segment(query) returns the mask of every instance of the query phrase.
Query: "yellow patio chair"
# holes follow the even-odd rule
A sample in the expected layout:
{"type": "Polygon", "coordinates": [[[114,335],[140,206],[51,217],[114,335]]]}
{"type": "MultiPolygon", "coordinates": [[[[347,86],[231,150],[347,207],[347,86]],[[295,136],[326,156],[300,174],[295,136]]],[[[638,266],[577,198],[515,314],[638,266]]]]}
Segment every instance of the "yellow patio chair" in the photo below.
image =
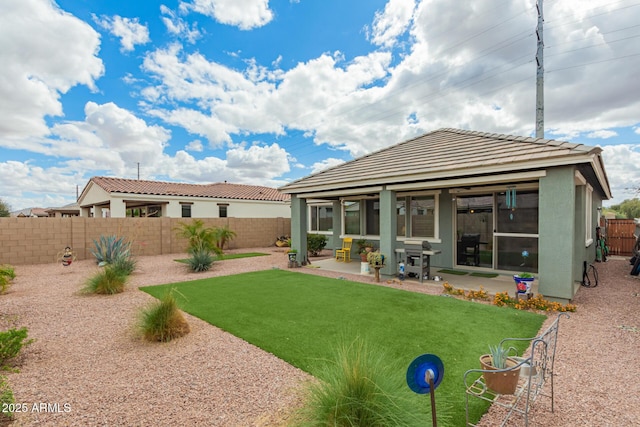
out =
{"type": "Polygon", "coordinates": [[[342,248],[340,249],[336,249],[336,261],[350,262],[351,255],[350,254],[352,243],[353,238],[344,238],[342,244],[342,248]]]}

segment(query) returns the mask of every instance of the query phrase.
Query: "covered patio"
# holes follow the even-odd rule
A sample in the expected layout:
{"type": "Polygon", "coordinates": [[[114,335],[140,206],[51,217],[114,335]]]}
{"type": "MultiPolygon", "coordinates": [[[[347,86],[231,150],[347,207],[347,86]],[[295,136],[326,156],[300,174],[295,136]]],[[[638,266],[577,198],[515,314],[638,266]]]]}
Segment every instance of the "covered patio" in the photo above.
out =
{"type": "MultiPolygon", "coordinates": [[[[422,286],[436,290],[442,290],[443,283],[447,282],[456,289],[471,290],[479,290],[480,286],[490,294],[494,295],[499,292],[507,292],[511,297],[515,296],[515,283],[512,276],[504,274],[493,277],[485,277],[472,272],[466,272],[462,270],[452,270],[437,268],[432,268],[432,276],[439,276],[441,280],[425,279],[421,284],[417,277],[406,277],[404,281],[400,281],[397,277],[393,277],[385,276],[380,279],[380,283],[384,284],[388,281],[398,284],[399,282],[418,286],[422,286]],[[454,274],[452,271],[463,274],[454,274]]],[[[313,258],[310,265],[305,268],[312,268],[344,274],[346,278],[350,278],[346,275],[356,275],[362,278],[370,279],[371,283],[375,281],[373,272],[366,274],[361,274],[361,262],[354,260],[347,262],[336,261],[334,257],[315,260],[313,258]]],[[[538,293],[538,286],[535,280],[531,290],[534,295],[538,293]]]]}

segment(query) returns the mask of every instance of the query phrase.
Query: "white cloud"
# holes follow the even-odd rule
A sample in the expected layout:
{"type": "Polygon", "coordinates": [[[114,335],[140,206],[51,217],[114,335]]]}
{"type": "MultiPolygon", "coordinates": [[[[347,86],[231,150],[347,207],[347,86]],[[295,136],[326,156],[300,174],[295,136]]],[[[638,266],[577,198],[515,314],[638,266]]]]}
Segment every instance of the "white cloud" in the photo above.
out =
{"type": "Polygon", "coordinates": [[[335,158],[328,158],[319,162],[315,162],[311,167],[311,173],[316,173],[321,171],[344,163],[344,160],[335,158]]]}
{"type": "Polygon", "coordinates": [[[587,138],[591,138],[606,139],[618,136],[618,133],[614,131],[608,130],[602,129],[604,130],[598,130],[591,132],[586,135],[587,138]]]}
{"type": "Polygon", "coordinates": [[[637,191],[640,187],[640,145],[625,144],[605,146],[602,154],[614,199],[607,202],[607,205],[616,204],[628,199],[637,197],[637,191]]]}
{"type": "Polygon", "coordinates": [[[249,30],[255,28],[264,26],[271,21],[273,17],[273,13],[269,8],[268,0],[193,0],[193,3],[182,2],[180,6],[182,10],[192,10],[203,15],[211,17],[223,24],[236,26],[243,30],[249,30]]]}
{"type": "Polygon", "coordinates": [[[194,43],[201,38],[203,34],[198,27],[198,24],[195,22],[190,25],[173,11],[164,5],[160,5],[160,9],[163,16],[161,18],[169,33],[176,35],[176,36],[185,38],[190,43],[194,43]]]}
{"type": "Polygon", "coordinates": [[[95,80],[103,74],[104,66],[98,55],[100,43],[99,34],[83,21],[61,11],[50,0],[4,0],[0,5],[0,39],[3,47],[0,51],[0,123],[0,145],[11,146],[24,144],[21,138],[46,136],[49,132],[44,116],[62,116],[63,110],[59,96],[80,83],[95,91],[95,80]]]}
{"type": "Polygon", "coordinates": [[[151,170],[158,166],[162,160],[164,147],[170,137],[170,132],[159,126],[151,126],[130,112],[111,103],[100,105],[89,101],[85,107],[85,121],[72,121],[57,125],[52,128],[52,134],[59,140],[49,140],[51,154],[72,159],[66,163],[75,170],[85,172],[96,170],[103,170],[119,176],[129,176],[138,163],[151,170]]]}
{"type": "Polygon", "coordinates": [[[389,0],[383,11],[376,12],[372,26],[370,37],[372,43],[389,48],[395,45],[398,37],[406,31],[411,21],[413,12],[416,6],[415,0],[389,0]]]}
{"type": "Polygon", "coordinates": [[[138,18],[127,18],[116,15],[112,17],[113,18],[104,16],[100,18],[94,17],[94,21],[117,37],[121,39],[121,50],[124,52],[134,51],[135,45],[148,43],[150,41],[148,28],[144,25],[140,24],[138,18]]]}
{"type": "Polygon", "coordinates": [[[194,140],[190,142],[189,142],[185,148],[186,151],[202,152],[204,148],[202,142],[199,140],[194,140]]]}

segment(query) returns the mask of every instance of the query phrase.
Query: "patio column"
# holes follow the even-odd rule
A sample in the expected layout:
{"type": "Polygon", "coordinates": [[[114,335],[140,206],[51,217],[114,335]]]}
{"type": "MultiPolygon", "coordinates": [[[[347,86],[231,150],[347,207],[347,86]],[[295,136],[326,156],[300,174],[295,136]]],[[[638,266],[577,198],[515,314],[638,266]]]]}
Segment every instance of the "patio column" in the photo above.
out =
{"type": "Polygon", "coordinates": [[[574,178],[574,169],[570,167],[563,168],[551,168],[547,170],[547,175],[539,180],[539,257],[538,262],[539,292],[546,297],[553,300],[567,301],[573,298],[574,292],[574,280],[573,276],[574,264],[581,261],[576,259],[574,248],[576,198],[574,178]]]}
{"type": "Polygon", "coordinates": [[[380,223],[379,227],[380,233],[380,251],[386,258],[385,262],[386,266],[381,271],[383,274],[392,276],[396,274],[396,256],[395,252],[397,235],[396,192],[388,190],[382,190],[380,193],[380,223]]]}
{"type": "Polygon", "coordinates": [[[298,198],[295,194],[291,194],[291,232],[292,248],[298,251],[296,258],[299,263],[306,259],[307,253],[307,206],[306,199],[302,198],[298,198]]]}
{"type": "Polygon", "coordinates": [[[340,200],[332,201],[332,222],[333,232],[332,236],[331,248],[336,248],[341,245],[342,221],[342,205],[340,200]]]}

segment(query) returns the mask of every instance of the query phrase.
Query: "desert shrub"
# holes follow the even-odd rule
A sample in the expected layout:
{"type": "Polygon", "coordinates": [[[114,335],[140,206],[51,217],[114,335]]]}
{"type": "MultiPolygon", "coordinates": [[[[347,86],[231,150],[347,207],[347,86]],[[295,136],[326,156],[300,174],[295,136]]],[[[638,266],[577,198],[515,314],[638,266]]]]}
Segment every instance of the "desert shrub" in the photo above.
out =
{"type": "Polygon", "coordinates": [[[84,293],[105,294],[109,295],[123,292],[127,277],[127,275],[112,265],[107,265],[87,280],[84,289],[84,293]]]}
{"type": "Polygon", "coordinates": [[[2,264],[4,265],[0,265],[0,276],[4,276],[10,278],[8,279],[13,279],[16,277],[15,273],[14,268],[13,266],[6,264],[2,264]]]}
{"type": "Polygon", "coordinates": [[[236,237],[237,234],[226,226],[223,227],[214,228],[214,234],[216,242],[216,246],[221,252],[224,248],[224,245],[231,240],[236,237]]]}
{"type": "Polygon", "coordinates": [[[0,375],[0,404],[2,407],[2,418],[12,420],[14,417],[12,409],[15,402],[14,396],[12,390],[9,385],[5,376],[0,375]],[[5,408],[7,409],[5,412],[5,408]]]}
{"type": "Polygon", "coordinates": [[[0,265],[0,293],[4,293],[9,287],[12,280],[16,277],[14,269],[12,265],[3,264],[5,265],[0,265]]]}
{"type": "Polygon", "coordinates": [[[131,254],[130,252],[131,242],[126,241],[124,237],[118,237],[114,235],[108,236],[100,236],[99,240],[92,240],[95,246],[95,250],[91,250],[91,252],[95,257],[99,265],[112,264],[117,258],[129,258],[131,254]]]}
{"type": "Polygon", "coordinates": [[[322,380],[308,383],[304,404],[297,415],[300,425],[313,426],[352,426],[375,427],[424,425],[415,406],[408,398],[409,393],[402,375],[397,375],[404,370],[398,366],[389,365],[385,360],[383,350],[367,345],[363,339],[357,337],[352,343],[339,345],[335,353],[335,359],[326,363],[319,376],[322,380]]]}
{"type": "Polygon", "coordinates": [[[8,361],[16,357],[24,346],[33,342],[33,339],[27,339],[28,335],[28,331],[25,327],[18,329],[9,329],[9,330],[0,332],[0,366],[5,366],[8,361]]]}
{"type": "Polygon", "coordinates": [[[208,271],[214,263],[214,258],[210,251],[203,248],[202,248],[191,253],[190,257],[186,261],[189,269],[195,272],[199,272],[208,271]]]}
{"type": "Polygon", "coordinates": [[[129,254],[125,255],[117,256],[113,261],[113,263],[109,266],[114,269],[118,272],[126,276],[132,274],[136,267],[137,261],[129,254]]]}
{"type": "Polygon", "coordinates": [[[318,256],[325,247],[327,243],[327,238],[325,235],[315,234],[308,234],[307,239],[307,247],[308,251],[311,256],[318,256]]]}
{"type": "Polygon", "coordinates": [[[145,338],[150,341],[168,342],[175,338],[183,336],[190,332],[190,328],[178,306],[174,294],[174,290],[169,290],[162,298],[141,311],[139,325],[140,330],[145,338]]]}

